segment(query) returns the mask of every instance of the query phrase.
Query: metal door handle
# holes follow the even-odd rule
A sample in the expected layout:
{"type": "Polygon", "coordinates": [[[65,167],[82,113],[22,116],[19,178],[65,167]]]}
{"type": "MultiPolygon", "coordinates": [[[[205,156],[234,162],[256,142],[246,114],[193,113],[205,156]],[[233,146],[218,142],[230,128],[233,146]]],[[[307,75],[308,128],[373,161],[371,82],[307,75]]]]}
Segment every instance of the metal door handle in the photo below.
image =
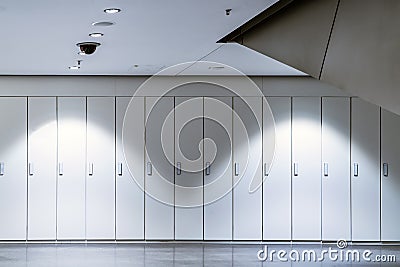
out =
{"type": "Polygon", "coordinates": [[[328,176],[329,175],[328,168],[328,163],[324,163],[323,166],[323,172],[324,176],[328,176]]]}
{"type": "Polygon", "coordinates": [[[89,166],[89,176],[93,176],[93,163],[90,163],[89,166]]]}
{"type": "Polygon", "coordinates": [[[29,176],[33,176],[34,169],[33,164],[34,163],[29,163],[28,166],[28,174],[29,176]]]}
{"type": "Polygon", "coordinates": [[[359,167],[358,163],[354,163],[353,166],[353,173],[355,177],[358,177],[359,173],[359,167]]]}
{"type": "Polygon", "coordinates": [[[151,162],[147,162],[147,175],[151,176],[152,174],[152,163],[151,162]]]}
{"type": "Polygon", "coordinates": [[[205,174],[208,175],[210,175],[210,162],[206,162],[205,174]]]}
{"type": "Polygon", "coordinates": [[[383,175],[386,177],[388,177],[388,163],[383,163],[383,175]]]}
{"type": "Polygon", "coordinates": [[[177,162],[176,173],[177,175],[181,175],[181,162],[177,162]]]}
{"type": "Polygon", "coordinates": [[[239,174],[239,163],[235,163],[234,166],[234,172],[235,176],[238,176],[239,174]]]}
{"type": "Polygon", "coordinates": [[[3,176],[4,174],[4,162],[0,162],[0,176],[3,176]]]}
{"type": "Polygon", "coordinates": [[[298,163],[294,163],[294,176],[298,176],[299,173],[298,168],[298,163]]]}
{"type": "Polygon", "coordinates": [[[122,174],[122,163],[118,163],[118,168],[117,172],[119,176],[122,176],[123,172],[122,174]]]}
{"type": "Polygon", "coordinates": [[[267,163],[264,163],[264,176],[268,176],[268,174],[267,163]]]}
{"type": "Polygon", "coordinates": [[[62,176],[63,174],[63,164],[61,161],[58,165],[58,170],[59,168],[58,172],[59,170],[59,175],[62,176]]]}

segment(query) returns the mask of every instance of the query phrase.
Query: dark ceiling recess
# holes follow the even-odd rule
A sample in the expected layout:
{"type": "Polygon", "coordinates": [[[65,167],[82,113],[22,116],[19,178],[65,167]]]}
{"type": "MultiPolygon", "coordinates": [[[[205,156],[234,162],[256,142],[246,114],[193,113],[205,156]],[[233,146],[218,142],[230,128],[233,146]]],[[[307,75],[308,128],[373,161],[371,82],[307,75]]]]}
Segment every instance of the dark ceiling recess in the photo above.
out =
{"type": "Polygon", "coordinates": [[[396,113],[400,115],[400,36],[399,32],[400,24],[398,17],[400,13],[400,0],[284,0],[278,2],[270,8],[265,11],[220,40],[220,42],[237,42],[311,75],[316,78],[332,84],[348,92],[396,113]]]}

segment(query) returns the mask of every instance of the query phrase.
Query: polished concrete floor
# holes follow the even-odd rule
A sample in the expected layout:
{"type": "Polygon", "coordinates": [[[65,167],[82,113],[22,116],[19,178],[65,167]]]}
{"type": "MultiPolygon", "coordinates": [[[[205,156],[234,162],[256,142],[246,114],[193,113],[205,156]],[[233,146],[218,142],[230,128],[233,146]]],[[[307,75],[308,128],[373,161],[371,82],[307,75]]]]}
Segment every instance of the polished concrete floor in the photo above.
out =
{"type": "Polygon", "coordinates": [[[269,257],[264,261],[260,261],[257,256],[259,250],[265,249],[265,245],[216,244],[179,244],[175,243],[151,244],[145,244],[15,244],[0,244],[0,265],[9,267],[18,266],[41,266],[45,267],[68,266],[75,267],[86,266],[90,267],[137,266],[159,266],[163,267],[174,266],[285,266],[400,266],[400,246],[391,246],[387,245],[381,246],[372,245],[350,246],[342,249],[346,256],[347,251],[357,251],[361,257],[360,261],[351,261],[351,253],[347,262],[344,255],[340,261],[340,252],[331,254],[333,260],[330,259],[328,253],[324,254],[326,258],[319,262],[308,261],[308,254],[312,249],[319,258],[323,250],[340,251],[335,244],[298,244],[294,245],[272,244],[267,245],[268,255],[275,250],[281,250],[286,251],[286,258],[282,252],[280,259],[289,261],[284,262],[277,258],[277,253],[272,253],[273,261],[269,257]],[[370,250],[372,254],[367,253],[368,259],[375,259],[376,255],[385,256],[393,261],[393,254],[399,263],[393,262],[389,263],[367,262],[362,259],[362,255],[366,250],[370,250]],[[294,261],[289,259],[289,252],[293,260],[299,254],[299,260],[294,261]],[[301,260],[304,252],[304,257],[305,261],[301,260]]]}

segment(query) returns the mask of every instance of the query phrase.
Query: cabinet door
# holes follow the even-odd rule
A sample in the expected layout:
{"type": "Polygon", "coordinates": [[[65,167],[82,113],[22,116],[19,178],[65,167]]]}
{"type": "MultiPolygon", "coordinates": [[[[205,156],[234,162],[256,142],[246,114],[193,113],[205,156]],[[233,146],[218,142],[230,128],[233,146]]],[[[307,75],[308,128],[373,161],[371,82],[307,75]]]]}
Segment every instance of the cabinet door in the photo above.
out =
{"type": "Polygon", "coordinates": [[[20,97],[2,97],[0,100],[0,111],[2,115],[2,127],[0,127],[0,215],[0,240],[25,240],[26,238],[27,184],[26,178],[27,172],[26,162],[27,152],[27,99],[20,97]]]}
{"type": "Polygon", "coordinates": [[[322,98],[322,239],[334,241],[341,239],[350,240],[350,143],[350,102],[349,98],[337,97],[322,98]]]}
{"type": "Polygon", "coordinates": [[[174,153],[174,97],[168,97],[158,98],[156,97],[146,97],[146,163],[145,188],[146,192],[145,199],[145,238],[158,240],[174,238],[174,169],[173,165],[174,153]]]}
{"type": "Polygon", "coordinates": [[[399,140],[400,132],[400,116],[382,109],[381,118],[381,146],[382,151],[381,155],[382,169],[382,193],[381,197],[382,211],[382,226],[381,224],[382,241],[400,241],[400,232],[399,221],[400,217],[399,213],[400,201],[400,167],[399,163],[400,155],[400,144],[399,140]]]}
{"type": "Polygon", "coordinates": [[[293,161],[292,180],[292,240],[321,240],[321,136],[321,99],[316,97],[294,97],[292,104],[292,116],[293,120],[292,129],[292,157],[293,161]]]}
{"type": "Polygon", "coordinates": [[[64,239],[68,240],[79,239],[85,239],[85,188],[86,166],[86,98],[82,97],[59,97],[58,100],[58,180],[57,206],[57,239],[64,239]]]}
{"type": "Polygon", "coordinates": [[[27,240],[56,240],[56,209],[57,153],[57,130],[56,97],[32,97],[28,99],[28,235],[27,240]]]}
{"type": "Polygon", "coordinates": [[[210,143],[204,143],[204,162],[210,162],[210,172],[204,176],[204,239],[209,240],[232,240],[232,165],[231,163],[232,159],[231,155],[232,147],[232,97],[222,97],[212,98],[204,97],[204,137],[205,141],[210,143]],[[213,140],[215,147],[208,140],[213,140]]]}
{"type": "Polygon", "coordinates": [[[248,97],[242,98],[234,96],[233,101],[234,116],[233,114],[233,162],[239,167],[239,171],[233,175],[234,179],[233,202],[233,236],[234,240],[262,240],[262,187],[253,192],[250,189],[250,184],[262,184],[262,172],[261,168],[262,162],[262,131],[260,127],[262,127],[262,99],[259,97],[248,97]],[[254,109],[253,111],[250,106],[254,109]]]}
{"type": "Polygon", "coordinates": [[[204,148],[202,143],[203,137],[203,99],[199,97],[195,98],[179,97],[175,97],[175,152],[176,166],[181,165],[181,173],[175,177],[175,201],[176,205],[175,212],[175,239],[180,240],[199,240],[203,239],[203,166],[204,166],[202,153],[204,148]]]}
{"type": "Polygon", "coordinates": [[[352,173],[351,185],[352,217],[352,241],[380,241],[380,143],[380,114],[379,107],[368,103],[358,98],[352,98],[352,118],[351,151],[352,173]]]}
{"type": "MultiPolygon", "coordinates": [[[[264,115],[263,132],[263,153],[271,153],[269,150],[271,149],[270,140],[275,140],[275,153],[273,162],[269,174],[267,170],[263,170],[264,181],[263,186],[263,214],[264,218],[263,221],[264,225],[263,240],[291,240],[291,101],[290,97],[271,97],[267,99],[274,117],[275,125],[271,125],[271,122],[266,115],[264,115]],[[275,137],[271,136],[275,133],[275,137]]],[[[262,113],[267,114],[270,112],[264,104],[262,113]]],[[[268,165],[264,158],[265,169],[268,165]]]]}
{"type": "Polygon", "coordinates": [[[86,239],[115,239],[115,142],[115,99],[112,97],[87,97],[87,141],[86,202],[86,239]]]}
{"type": "Polygon", "coordinates": [[[141,176],[137,175],[134,179],[128,169],[124,153],[122,142],[122,133],[124,117],[131,97],[116,97],[116,165],[117,163],[116,172],[116,239],[144,239],[144,192],[135,181],[135,179],[141,179],[139,183],[143,184],[144,170],[144,97],[135,98],[130,108],[135,111],[136,119],[140,122],[131,130],[135,133],[129,141],[135,142],[133,147],[142,147],[142,149],[135,150],[136,160],[132,162],[133,166],[141,176]]]}

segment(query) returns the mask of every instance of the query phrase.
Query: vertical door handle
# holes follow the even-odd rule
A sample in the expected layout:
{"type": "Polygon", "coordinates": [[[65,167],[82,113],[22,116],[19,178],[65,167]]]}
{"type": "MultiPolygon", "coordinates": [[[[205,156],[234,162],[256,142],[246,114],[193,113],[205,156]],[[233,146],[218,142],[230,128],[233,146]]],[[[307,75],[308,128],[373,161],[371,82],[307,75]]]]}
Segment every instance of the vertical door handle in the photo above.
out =
{"type": "Polygon", "coordinates": [[[359,167],[358,163],[354,163],[353,166],[353,175],[356,177],[358,177],[359,173],[359,167]]]}
{"type": "Polygon", "coordinates": [[[205,174],[208,175],[210,175],[210,162],[206,162],[205,174]]]}
{"type": "Polygon", "coordinates": [[[323,166],[323,174],[324,176],[328,176],[329,175],[328,168],[328,163],[324,163],[323,166]]]}
{"type": "Polygon", "coordinates": [[[33,164],[34,163],[29,163],[28,166],[28,174],[29,176],[33,176],[34,169],[33,164]]]}
{"type": "Polygon", "coordinates": [[[88,165],[89,169],[89,176],[93,176],[93,163],[89,163],[89,167],[88,165]]]}
{"type": "Polygon", "coordinates": [[[299,173],[298,168],[298,163],[294,163],[294,168],[293,173],[294,171],[294,176],[298,176],[299,173]]]}
{"type": "Polygon", "coordinates": [[[237,176],[239,175],[239,163],[235,163],[234,166],[234,175],[237,176]]]}
{"type": "Polygon", "coordinates": [[[122,163],[120,163],[122,162],[118,163],[118,168],[117,166],[118,170],[117,168],[117,174],[120,176],[122,176],[123,172],[122,174],[122,163]]]}
{"type": "Polygon", "coordinates": [[[265,162],[263,167],[264,169],[264,176],[268,176],[267,162],[266,164],[265,162]]]}
{"type": "Polygon", "coordinates": [[[3,176],[4,174],[4,162],[0,162],[0,176],[3,176]]]}
{"type": "Polygon", "coordinates": [[[177,175],[181,175],[181,162],[177,162],[176,173],[177,175]]]}
{"type": "Polygon", "coordinates": [[[383,175],[386,177],[388,177],[388,163],[383,163],[383,175]]]}
{"type": "Polygon", "coordinates": [[[152,174],[152,163],[151,162],[147,162],[147,175],[151,176],[152,174]]]}
{"type": "Polygon", "coordinates": [[[58,171],[60,176],[64,175],[63,174],[63,163],[61,162],[59,162],[58,167],[58,171]]]}

